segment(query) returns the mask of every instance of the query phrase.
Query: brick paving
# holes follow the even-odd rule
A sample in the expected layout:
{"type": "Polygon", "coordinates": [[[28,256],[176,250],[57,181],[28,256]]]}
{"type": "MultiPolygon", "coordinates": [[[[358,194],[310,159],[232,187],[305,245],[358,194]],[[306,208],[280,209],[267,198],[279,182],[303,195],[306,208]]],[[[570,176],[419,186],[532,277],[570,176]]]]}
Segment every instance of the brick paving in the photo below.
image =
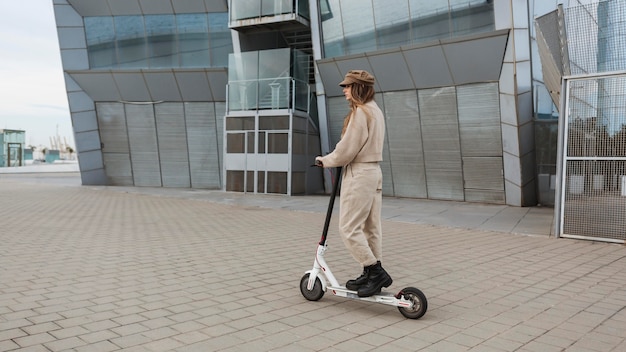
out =
{"type": "MultiPolygon", "coordinates": [[[[384,264],[395,280],[389,291],[415,285],[428,296],[428,312],[419,320],[406,319],[393,307],[343,299],[327,294],[318,302],[309,302],[299,293],[299,281],[305,271],[311,268],[325,216],[325,197],[242,196],[218,192],[131,189],[120,187],[94,187],[5,175],[0,177],[0,351],[450,351],[626,351],[626,246],[555,238],[542,233],[516,234],[531,231],[533,222],[551,223],[546,212],[522,208],[467,206],[460,204],[389,200],[385,211],[384,264]],[[454,226],[464,215],[494,210],[500,217],[490,216],[471,226],[454,226]],[[450,225],[443,222],[446,214],[460,214],[450,225]],[[510,214],[524,212],[523,222],[510,214]],[[427,219],[418,214],[430,212],[427,219]]],[[[337,236],[333,219],[326,258],[340,282],[361,273],[337,236]]]]}

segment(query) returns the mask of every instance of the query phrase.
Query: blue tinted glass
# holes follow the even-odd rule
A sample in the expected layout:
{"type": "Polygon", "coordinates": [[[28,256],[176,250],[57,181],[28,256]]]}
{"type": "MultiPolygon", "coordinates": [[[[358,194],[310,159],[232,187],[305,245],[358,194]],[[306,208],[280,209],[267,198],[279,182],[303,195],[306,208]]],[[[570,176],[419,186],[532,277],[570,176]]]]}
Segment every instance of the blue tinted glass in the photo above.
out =
{"type": "Polygon", "coordinates": [[[103,68],[158,68],[181,67],[226,67],[228,63],[228,54],[233,52],[232,38],[228,24],[228,13],[199,13],[197,14],[130,16],[100,17],[85,17],[85,28],[90,66],[92,69],[103,68]]]}
{"type": "Polygon", "coordinates": [[[145,17],[145,25],[147,38],[148,52],[151,68],[158,68],[177,67],[179,66],[177,42],[176,37],[176,28],[174,19],[174,15],[154,15],[145,17]]]}
{"type": "Polygon", "coordinates": [[[205,67],[209,66],[209,46],[208,19],[206,14],[182,14],[177,16],[177,21],[179,45],[181,64],[182,67],[205,67]]]}
{"type": "Polygon", "coordinates": [[[119,66],[125,68],[137,68],[148,67],[145,34],[142,16],[116,16],[114,18],[116,33],[119,62],[119,66]]]}
{"type": "Polygon", "coordinates": [[[343,32],[341,11],[340,9],[339,0],[320,0],[320,14],[322,22],[324,49],[324,57],[333,57],[345,55],[344,37],[343,32]]]}
{"type": "Polygon", "coordinates": [[[226,67],[228,64],[228,55],[233,52],[232,39],[231,33],[228,27],[228,18],[227,13],[211,13],[208,15],[209,19],[209,32],[210,38],[209,42],[210,48],[210,55],[211,59],[210,64],[211,67],[226,67]]]}
{"type": "Polygon", "coordinates": [[[297,14],[307,19],[310,19],[310,13],[309,4],[308,0],[296,0],[297,12],[297,14]]]}
{"type": "Polygon", "coordinates": [[[426,42],[449,37],[450,33],[449,6],[447,1],[411,0],[409,0],[410,11],[412,32],[412,43],[426,42]]]}
{"type": "Polygon", "coordinates": [[[368,1],[358,0],[319,0],[319,9],[322,22],[324,57],[333,57],[395,47],[413,43],[418,43],[495,30],[494,19],[493,1],[477,0],[372,0],[368,1]]]}
{"type": "Polygon", "coordinates": [[[375,32],[373,10],[369,1],[357,0],[342,0],[340,3],[342,15],[342,20],[345,38],[346,54],[362,53],[364,52],[377,50],[375,32]]]}
{"type": "Polygon", "coordinates": [[[385,1],[373,1],[374,13],[376,25],[376,30],[377,48],[381,49],[401,46],[410,43],[409,11],[407,0],[387,0],[385,1]]]}
{"type": "Polygon", "coordinates": [[[90,68],[94,69],[99,68],[112,68],[116,67],[117,63],[115,44],[115,32],[112,17],[85,17],[84,19],[87,44],[87,48],[89,55],[89,60],[90,68]]]}
{"type": "Polygon", "coordinates": [[[493,2],[489,2],[481,0],[450,0],[451,27],[451,36],[461,36],[476,33],[493,31],[495,28],[494,19],[493,2]]]}

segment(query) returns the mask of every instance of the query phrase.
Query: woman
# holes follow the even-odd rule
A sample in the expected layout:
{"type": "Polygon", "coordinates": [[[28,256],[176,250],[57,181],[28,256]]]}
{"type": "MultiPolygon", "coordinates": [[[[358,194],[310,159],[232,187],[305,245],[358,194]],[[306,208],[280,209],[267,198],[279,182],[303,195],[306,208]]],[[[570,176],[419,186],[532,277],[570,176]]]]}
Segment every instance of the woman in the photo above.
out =
{"type": "Polygon", "coordinates": [[[359,297],[368,297],[380,292],[382,288],[392,285],[392,279],[381,265],[382,251],[381,207],[382,203],[382,172],[379,165],[382,155],[385,132],[384,115],[374,100],[374,85],[375,79],[369,72],[362,70],[351,70],[346,75],[344,80],[339,84],[350,106],[350,113],[345,117],[341,138],[334,151],[327,155],[316,157],[316,165],[326,168],[343,166],[340,205],[339,231],[346,247],[363,268],[362,274],[357,278],[346,283],[346,289],[357,291],[359,297]]]}

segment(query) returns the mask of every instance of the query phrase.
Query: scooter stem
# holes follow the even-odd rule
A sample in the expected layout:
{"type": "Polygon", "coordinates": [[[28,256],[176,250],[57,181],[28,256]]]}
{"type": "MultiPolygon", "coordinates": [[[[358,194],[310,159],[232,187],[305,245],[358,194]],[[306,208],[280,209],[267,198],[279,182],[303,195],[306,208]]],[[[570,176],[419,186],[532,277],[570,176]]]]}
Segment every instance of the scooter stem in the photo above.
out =
{"type": "Polygon", "coordinates": [[[326,246],[326,240],[330,223],[334,205],[335,200],[339,187],[341,180],[342,167],[336,167],[336,179],[334,183],[327,211],[327,213],[321,238],[319,244],[321,246],[326,246]]]}

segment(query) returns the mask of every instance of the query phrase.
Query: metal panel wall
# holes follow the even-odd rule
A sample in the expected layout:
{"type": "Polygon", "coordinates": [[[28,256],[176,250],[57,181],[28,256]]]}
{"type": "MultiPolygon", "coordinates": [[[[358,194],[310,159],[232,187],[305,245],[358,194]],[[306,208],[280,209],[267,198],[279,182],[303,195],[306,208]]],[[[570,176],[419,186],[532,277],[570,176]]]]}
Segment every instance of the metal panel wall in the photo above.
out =
{"type": "Polygon", "coordinates": [[[196,188],[204,188],[217,189],[221,188],[221,177],[220,156],[221,150],[218,146],[218,137],[222,136],[222,130],[217,129],[215,110],[213,103],[185,103],[185,111],[187,130],[187,135],[189,154],[189,162],[191,178],[191,187],[196,188]]]}
{"type": "Polygon", "coordinates": [[[162,103],[155,106],[155,115],[162,183],[164,187],[190,187],[189,162],[185,121],[184,108],[182,103],[162,103]]]}
{"type": "Polygon", "coordinates": [[[466,201],[505,203],[502,151],[502,138],[499,103],[499,93],[497,83],[488,83],[486,84],[476,84],[457,87],[458,114],[464,179],[465,197],[466,201]]]}
{"type": "Polygon", "coordinates": [[[385,109],[385,114],[387,121],[387,140],[389,147],[390,161],[393,170],[392,174],[394,195],[400,197],[427,198],[427,193],[420,121],[416,91],[409,91],[384,93],[385,109]]]}
{"type": "Polygon", "coordinates": [[[96,108],[101,144],[102,142],[102,155],[108,184],[114,185],[127,186],[133,185],[131,162],[127,130],[123,104],[119,103],[97,103],[96,108]]]}
{"type": "Polygon", "coordinates": [[[454,87],[427,89],[418,91],[425,164],[428,195],[430,199],[464,200],[463,180],[459,129],[457,113],[456,92],[454,87]]]}
{"type": "Polygon", "coordinates": [[[125,109],[127,120],[128,135],[132,165],[134,185],[139,186],[159,187],[162,185],[155,120],[154,113],[154,108],[152,104],[126,104],[125,109]]]}
{"type": "Polygon", "coordinates": [[[350,110],[349,106],[345,99],[342,95],[341,97],[328,98],[328,108],[329,124],[330,146],[331,152],[335,147],[341,137],[341,133],[344,119],[350,110]]]}

